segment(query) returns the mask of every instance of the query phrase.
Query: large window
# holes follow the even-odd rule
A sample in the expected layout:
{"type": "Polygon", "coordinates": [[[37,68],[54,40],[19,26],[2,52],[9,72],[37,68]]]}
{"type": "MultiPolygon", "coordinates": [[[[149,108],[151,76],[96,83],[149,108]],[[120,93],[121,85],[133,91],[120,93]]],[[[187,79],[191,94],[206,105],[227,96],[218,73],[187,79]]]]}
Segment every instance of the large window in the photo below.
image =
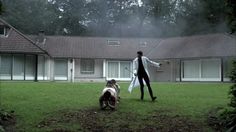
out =
{"type": "Polygon", "coordinates": [[[32,55],[26,55],[25,66],[25,80],[34,80],[35,78],[35,63],[36,65],[35,60],[36,57],[32,55]]]}
{"type": "MultiPolygon", "coordinates": [[[[35,80],[36,72],[36,55],[17,54],[1,54],[0,57],[0,80],[35,80]]],[[[45,62],[47,62],[45,56],[38,56],[38,78],[36,79],[41,80],[47,80],[48,67],[49,65],[45,62]]]]}
{"type": "Polygon", "coordinates": [[[81,74],[94,74],[94,65],[95,63],[93,59],[81,59],[81,64],[80,62],[81,66],[81,69],[80,70],[81,74]]]}
{"type": "Polygon", "coordinates": [[[197,60],[191,60],[187,61],[183,61],[182,65],[183,67],[183,78],[199,78],[199,61],[197,60]]]}
{"type": "Polygon", "coordinates": [[[224,58],[223,61],[223,70],[224,76],[223,74],[224,78],[224,81],[230,81],[230,77],[229,76],[232,69],[232,64],[233,60],[236,60],[236,58],[224,58]]]}
{"type": "Polygon", "coordinates": [[[221,60],[219,59],[203,59],[199,60],[188,60],[182,61],[182,80],[185,81],[221,81],[221,60]]]}
{"type": "Polygon", "coordinates": [[[119,71],[119,63],[117,62],[108,62],[108,78],[119,78],[119,73],[118,75],[119,71]]]}
{"type": "Polygon", "coordinates": [[[131,62],[129,61],[108,61],[108,71],[107,69],[108,75],[108,79],[126,80],[130,80],[131,76],[130,70],[131,68],[131,62]]]}
{"type": "Polygon", "coordinates": [[[55,74],[54,79],[57,80],[67,80],[68,78],[68,66],[67,59],[55,59],[54,70],[54,76],[55,74]]]}
{"type": "Polygon", "coordinates": [[[47,66],[46,63],[47,65],[46,61],[47,61],[45,57],[46,56],[38,56],[38,75],[37,79],[40,80],[47,80],[48,79],[47,76],[47,66]]]}
{"type": "Polygon", "coordinates": [[[220,72],[221,68],[220,70],[221,65],[220,60],[214,60],[209,59],[207,60],[202,60],[201,63],[201,77],[204,78],[220,78],[220,72]]]}
{"type": "Polygon", "coordinates": [[[24,55],[14,55],[13,58],[13,80],[24,80],[24,55]]]}
{"type": "Polygon", "coordinates": [[[129,73],[130,69],[130,62],[120,62],[120,78],[128,78],[132,77],[130,75],[130,71],[129,73]]]}
{"type": "Polygon", "coordinates": [[[5,54],[7,55],[2,54],[1,56],[0,54],[0,79],[3,80],[9,80],[11,79],[11,75],[12,61],[12,55],[9,55],[5,54]]]}

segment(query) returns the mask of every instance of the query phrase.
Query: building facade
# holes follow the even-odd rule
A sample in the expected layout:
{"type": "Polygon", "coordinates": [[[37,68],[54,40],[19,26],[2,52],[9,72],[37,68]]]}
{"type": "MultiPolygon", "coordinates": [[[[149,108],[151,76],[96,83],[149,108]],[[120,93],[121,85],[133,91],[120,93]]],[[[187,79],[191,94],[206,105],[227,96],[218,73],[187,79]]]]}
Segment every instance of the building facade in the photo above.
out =
{"type": "Polygon", "coordinates": [[[222,82],[229,81],[228,74],[230,70],[232,60],[236,58],[236,37],[226,34],[215,34],[170,38],[161,39],[151,38],[120,38],[98,37],[82,37],[60,36],[45,36],[43,32],[41,32],[37,35],[25,35],[0,18],[0,80],[23,80],[46,81],[66,81],[70,82],[81,81],[87,81],[91,82],[96,81],[103,81],[113,79],[121,81],[130,81],[132,77],[132,62],[135,57],[137,51],[142,50],[145,56],[155,61],[163,64],[161,68],[149,66],[151,81],[171,82],[188,81],[213,81],[222,82]]]}

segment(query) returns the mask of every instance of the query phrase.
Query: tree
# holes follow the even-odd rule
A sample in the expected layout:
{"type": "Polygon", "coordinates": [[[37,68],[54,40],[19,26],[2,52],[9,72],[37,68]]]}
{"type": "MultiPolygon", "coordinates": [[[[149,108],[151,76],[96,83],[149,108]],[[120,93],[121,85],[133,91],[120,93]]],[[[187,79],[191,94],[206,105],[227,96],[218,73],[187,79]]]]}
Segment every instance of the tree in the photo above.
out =
{"type": "Polygon", "coordinates": [[[47,33],[48,32],[51,32],[49,27],[47,26],[50,25],[50,24],[54,14],[53,14],[48,10],[47,5],[48,4],[47,0],[3,0],[3,4],[5,8],[5,13],[3,14],[3,18],[18,29],[24,33],[29,34],[37,34],[39,30],[46,29],[48,29],[47,33]]]}
{"type": "MultiPolygon", "coordinates": [[[[6,9],[3,18],[25,34],[37,34],[39,30],[45,30],[45,34],[60,35],[75,35],[98,36],[134,37],[163,37],[182,36],[198,34],[202,34],[220,32],[224,32],[227,30],[225,22],[226,22],[225,18],[226,8],[225,0],[218,0],[212,1],[200,0],[196,1],[190,0],[3,0],[3,4],[6,9]]],[[[234,21],[229,20],[233,28],[234,21]]],[[[231,6],[229,9],[226,10],[231,10],[231,6]]]]}
{"type": "Polygon", "coordinates": [[[0,0],[0,16],[2,14],[3,10],[3,8],[2,1],[0,0]]]}
{"type": "Polygon", "coordinates": [[[50,27],[54,29],[54,34],[59,35],[63,34],[66,35],[83,35],[86,31],[86,24],[84,23],[86,19],[85,16],[87,10],[85,9],[86,1],[84,0],[66,0],[68,1],[62,0],[50,0],[48,4],[49,9],[50,9],[54,16],[54,18],[49,26],[50,27]]]}
{"type": "Polygon", "coordinates": [[[231,81],[234,83],[230,88],[230,90],[229,94],[231,99],[229,105],[231,109],[227,111],[223,114],[225,125],[229,132],[235,132],[236,130],[236,61],[235,59],[232,63],[232,68],[230,76],[231,81]]]}
{"type": "Polygon", "coordinates": [[[231,33],[235,33],[236,31],[236,1],[234,0],[226,0],[226,6],[228,7],[227,10],[227,17],[229,28],[230,26],[231,33]]]}

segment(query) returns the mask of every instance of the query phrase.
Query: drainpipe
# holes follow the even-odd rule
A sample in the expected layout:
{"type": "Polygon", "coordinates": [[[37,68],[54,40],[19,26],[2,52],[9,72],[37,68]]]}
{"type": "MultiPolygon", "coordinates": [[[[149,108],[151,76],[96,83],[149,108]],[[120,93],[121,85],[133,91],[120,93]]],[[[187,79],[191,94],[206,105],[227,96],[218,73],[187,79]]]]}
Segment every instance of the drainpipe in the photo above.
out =
{"type": "Polygon", "coordinates": [[[181,72],[182,64],[181,58],[179,61],[180,61],[179,70],[179,74],[180,82],[182,82],[181,72]]]}
{"type": "Polygon", "coordinates": [[[106,79],[106,60],[104,58],[103,63],[103,78],[106,79]]]}
{"type": "Polygon", "coordinates": [[[35,65],[35,82],[36,82],[39,80],[37,79],[38,75],[38,55],[35,56],[35,62],[36,60],[35,65]]]}
{"type": "Polygon", "coordinates": [[[223,62],[223,58],[221,58],[221,82],[225,81],[224,80],[224,71],[223,62]]]}
{"type": "Polygon", "coordinates": [[[70,68],[70,72],[71,76],[70,81],[73,82],[74,82],[74,59],[70,59],[70,64],[71,62],[70,68]]]}

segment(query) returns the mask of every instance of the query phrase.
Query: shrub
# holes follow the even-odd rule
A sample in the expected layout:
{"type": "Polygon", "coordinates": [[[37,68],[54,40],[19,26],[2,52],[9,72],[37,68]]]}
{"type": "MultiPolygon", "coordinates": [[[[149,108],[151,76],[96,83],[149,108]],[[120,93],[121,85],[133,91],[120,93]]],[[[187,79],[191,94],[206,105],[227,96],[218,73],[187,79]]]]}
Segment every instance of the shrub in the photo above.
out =
{"type": "Polygon", "coordinates": [[[236,131],[236,60],[233,61],[232,69],[230,74],[230,78],[233,83],[234,83],[230,88],[229,94],[230,98],[230,102],[229,105],[232,109],[226,113],[227,118],[226,123],[226,127],[227,127],[229,132],[231,132],[236,131]]]}

